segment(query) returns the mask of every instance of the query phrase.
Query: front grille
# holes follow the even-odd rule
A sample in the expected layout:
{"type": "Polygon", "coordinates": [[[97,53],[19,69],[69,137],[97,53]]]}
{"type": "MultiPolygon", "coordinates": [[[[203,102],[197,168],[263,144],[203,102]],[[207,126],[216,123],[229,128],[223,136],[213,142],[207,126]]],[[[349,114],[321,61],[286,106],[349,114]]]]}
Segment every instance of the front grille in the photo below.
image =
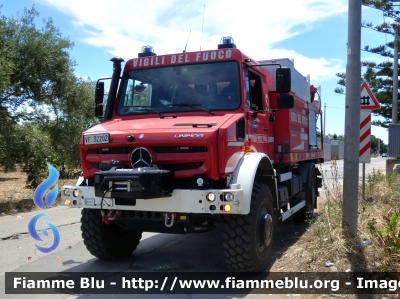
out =
{"type": "Polygon", "coordinates": [[[100,163],[92,162],[91,165],[96,168],[102,170],[102,171],[109,170],[113,167],[122,168],[131,168],[131,166],[126,164],[121,163],[118,161],[112,161],[114,162],[109,161],[111,162],[100,163]]]}
{"type": "Polygon", "coordinates": [[[187,170],[200,168],[203,164],[203,162],[196,162],[192,163],[186,163],[168,164],[158,165],[159,168],[165,170],[176,171],[183,170],[187,170]]]}
{"type": "Polygon", "coordinates": [[[157,153],[188,153],[207,152],[208,150],[208,148],[204,146],[156,146],[151,148],[157,153]]]}
{"type": "Polygon", "coordinates": [[[132,152],[134,148],[132,147],[106,147],[102,148],[92,148],[88,149],[88,154],[128,154],[132,152]]]}

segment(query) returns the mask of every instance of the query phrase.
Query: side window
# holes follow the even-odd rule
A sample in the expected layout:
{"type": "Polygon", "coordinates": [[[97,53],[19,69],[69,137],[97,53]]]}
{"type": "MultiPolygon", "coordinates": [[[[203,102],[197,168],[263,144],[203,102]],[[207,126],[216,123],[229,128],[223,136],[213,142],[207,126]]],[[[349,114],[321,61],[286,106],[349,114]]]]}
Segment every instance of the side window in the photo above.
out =
{"type": "Polygon", "coordinates": [[[248,109],[251,109],[251,104],[250,87],[250,82],[249,75],[250,73],[247,69],[245,72],[246,94],[246,98],[247,104],[248,109]]]}
{"type": "Polygon", "coordinates": [[[134,80],[130,79],[129,79],[126,86],[125,99],[124,97],[123,105],[124,107],[129,106],[133,106],[133,102],[134,98],[133,90],[134,80]]]}
{"type": "Polygon", "coordinates": [[[256,111],[261,110],[263,109],[262,104],[261,80],[260,76],[250,71],[249,72],[249,77],[248,75],[249,82],[249,86],[250,104],[249,108],[256,111]]]}

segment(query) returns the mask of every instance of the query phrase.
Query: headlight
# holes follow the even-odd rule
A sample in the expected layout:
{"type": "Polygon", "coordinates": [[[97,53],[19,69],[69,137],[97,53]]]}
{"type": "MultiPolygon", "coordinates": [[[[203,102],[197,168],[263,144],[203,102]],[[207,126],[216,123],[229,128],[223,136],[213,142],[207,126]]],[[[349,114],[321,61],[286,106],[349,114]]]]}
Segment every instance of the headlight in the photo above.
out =
{"type": "Polygon", "coordinates": [[[77,189],[74,189],[73,191],[73,195],[74,197],[78,197],[80,193],[81,192],[77,189]]]}
{"type": "Polygon", "coordinates": [[[63,191],[63,195],[67,197],[69,197],[71,193],[70,189],[64,189],[63,191]]]}
{"type": "Polygon", "coordinates": [[[71,204],[71,200],[69,199],[65,199],[65,203],[64,201],[65,205],[70,205],[71,204]]]}
{"type": "Polygon", "coordinates": [[[234,196],[233,194],[228,192],[229,193],[225,193],[224,196],[224,200],[227,201],[232,201],[234,200],[234,196]]]}
{"type": "Polygon", "coordinates": [[[217,196],[213,193],[209,193],[206,195],[206,199],[211,202],[215,201],[216,197],[217,196]]]}

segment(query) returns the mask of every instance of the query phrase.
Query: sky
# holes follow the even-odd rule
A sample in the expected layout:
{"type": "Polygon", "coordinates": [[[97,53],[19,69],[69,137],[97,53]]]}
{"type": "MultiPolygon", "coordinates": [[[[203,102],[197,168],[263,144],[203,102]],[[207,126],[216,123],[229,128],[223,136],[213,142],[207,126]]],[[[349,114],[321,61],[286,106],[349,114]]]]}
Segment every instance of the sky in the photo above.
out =
{"type": "MultiPolygon", "coordinates": [[[[109,77],[112,72],[112,64],[109,60],[116,55],[122,57],[126,60],[137,57],[143,45],[151,45],[157,54],[182,53],[187,42],[187,51],[209,50],[216,49],[223,35],[233,37],[237,48],[256,60],[267,60],[279,58],[287,58],[294,59],[295,68],[304,75],[310,75],[312,85],[321,86],[322,110],[326,106],[326,134],[344,135],[345,111],[345,96],[334,93],[338,78],[336,73],[345,71],[347,60],[347,42],[348,0],[294,0],[276,1],[254,0],[243,1],[219,0],[155,0],[151,1],[125,0],[2,0],[1,14],[11,17],[34,5],[40,13],[40,19],[52,18],[64,37],[68,37],[75,44],[69,55],[76,61],[75,75],[94,80],[103,77],[109,77]]],[[[362,49],[366,44],[375,47],[392,40],[392,36],[379,33],[363,28],[361,40],[362,49]]],[[[367,7],[362,7],[362,21],[380,24],[385,20],[381,12],[367,7]]],[[[372,134],[388,143],[388,130],[375,126],[371,126],[372,134]]],[[[387,59],[361,50],[361,60],[383,61],[387,59]]],[[[379,116],[372,116],[372,120],[379,120],[379,116]]]]}

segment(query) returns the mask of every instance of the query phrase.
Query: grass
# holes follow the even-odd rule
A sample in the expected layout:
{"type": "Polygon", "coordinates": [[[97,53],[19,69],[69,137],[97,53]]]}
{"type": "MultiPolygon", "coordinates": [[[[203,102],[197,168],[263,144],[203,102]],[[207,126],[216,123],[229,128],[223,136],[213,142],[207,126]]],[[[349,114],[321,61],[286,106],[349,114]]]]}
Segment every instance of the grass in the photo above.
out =
{"type": "Polygon", "coordinates": [[[362,189],[359,185],[358,230],[357,236],[351,239],[342,237],[342,187],[337,172],[336,161],[332,161],[331,170],[333,178],[333,182],[327,182],[323,174],[323,186],[326,198],[315,218],[310,220],[310,227],[304,243],[312,256],[313,263],[320,265],[326,261],[335,261],[342,272],[348,269],[360,271],[372,271],[377,272],[386,271],[400,272],[400,179],[394,174],[388,175],[374,171],[368,177],[365,188],[365,199],[362,198],[362,189]]]}
{"type": "MultiPolygon", "coordinates": [[[[33,201],[34,189],[26,188],[26,183],[27,175],[19,170],[14,172],[0,172],[0,214],[13,214],[19,212],[25,212],[30,211],[36,208],[36,207],[33,201]]],[[[59,188],[64,185],[75,185],[76,181],[75,179],[71,180],[58,180],[57,185],[58,183],[59,188]]],[[[58,197],[56,201],[53,205],[58,205],[60,201],[60,197],[58,197]]]]}

